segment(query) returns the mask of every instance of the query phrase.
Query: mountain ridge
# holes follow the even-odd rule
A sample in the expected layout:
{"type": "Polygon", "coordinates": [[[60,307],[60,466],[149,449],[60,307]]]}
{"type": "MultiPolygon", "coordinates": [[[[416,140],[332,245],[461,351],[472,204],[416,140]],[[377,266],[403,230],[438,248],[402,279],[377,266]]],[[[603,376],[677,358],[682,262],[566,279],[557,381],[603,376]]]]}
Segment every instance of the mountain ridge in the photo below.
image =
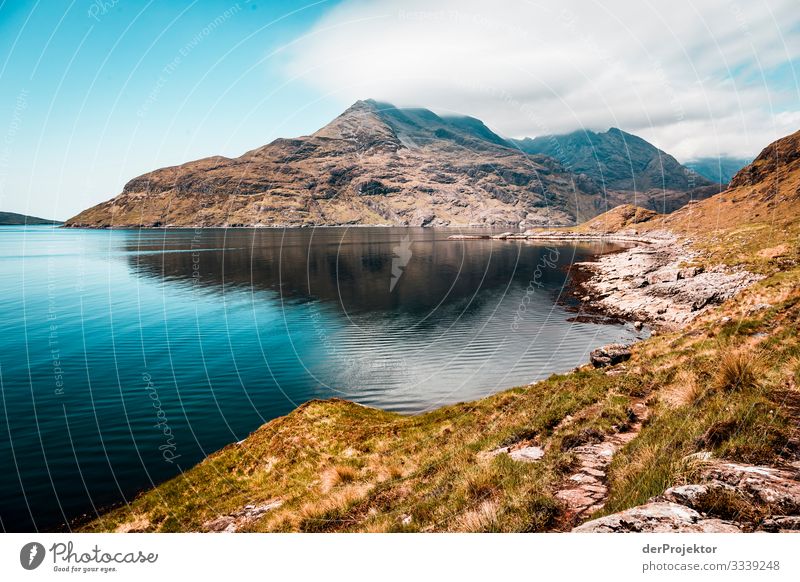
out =
{"type": "MultiPolygon", "coordinates": [[[[214,156],[156,170],[129,180],[119,196],[86,210],[66,222],[70,227],[231,227],[343,225],[446,226],[482,226],[505,225],[517,227],[570,225],[586,220],[618,204],[638,201],[629,192],[606,190],[590,174],[572,171],[552,155],[522,151],[516,142],[501,137],[476,118],[465,116],[443,116],[422,108],[400,108],[370,99],[358,101],[329,123],[308,136],[282,138],[233,158],[214,156]]],[[[647,194],[653,201],[660,196],[668,198],[670,210],[696,196],[689,190],[661,190],[647,194]]]]}
{"type": "Polygon", "coordinates": [[[673,211],[692,200],[706,198],[719,192],[718,186],[680,163],[672,156],[640,137],[613,127],[605,132],[578,130],[564,135],[549,135],[512,141],[525,153],[546,155],[554,158],[572,172],[580,175],[585,174],[607,192],[611,207],[629,203],[664,213],[673,211]]]}

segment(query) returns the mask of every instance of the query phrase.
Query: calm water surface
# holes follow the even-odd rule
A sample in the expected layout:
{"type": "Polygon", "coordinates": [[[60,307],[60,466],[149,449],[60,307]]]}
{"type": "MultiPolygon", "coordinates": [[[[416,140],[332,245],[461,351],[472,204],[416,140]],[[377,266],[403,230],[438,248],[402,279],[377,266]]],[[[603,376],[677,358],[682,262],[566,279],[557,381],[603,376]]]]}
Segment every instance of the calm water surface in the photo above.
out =
{"type": "Polygon", "coordinates": [[[568,322],[572,315],[555,302],[568,278],[568,266],[608,248],[565,245],[554,250],[526,243],[446,240],[453,230],[376,228],[102,231],[56,229],[48,227],[1,227],[0,240],[0,526],[9,532],[55,529],[75,518],[130,498],[138,492],[179,473],[226,444],[243,439],[258,426],[308,400],[336,396],[395,411],[416,413],[530,382],[585,362],[590,350],[607,342],[631,339],[636,333],[627,326],[568,322]]]}

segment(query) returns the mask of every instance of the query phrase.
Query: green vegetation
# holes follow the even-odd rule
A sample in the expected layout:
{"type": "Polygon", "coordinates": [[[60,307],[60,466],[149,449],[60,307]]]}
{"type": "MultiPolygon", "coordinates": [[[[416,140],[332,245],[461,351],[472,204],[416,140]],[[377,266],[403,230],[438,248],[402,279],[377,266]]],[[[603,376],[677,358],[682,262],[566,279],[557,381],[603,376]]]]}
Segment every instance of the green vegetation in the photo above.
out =
{"type": "Polygon", "coordinates": [[[554,495],[573,467],[575,446],[601,440],[608,433],[626,430],[631,421],[630,403],[645,398],[652,412],[638,436],[616,455],[609,471],[610,496],[605,513],[637,505],[692,476],[687,456],[702,450],[742,462],[779,464],[795,457],[799,422],[797,379],[800,375],[800,343],[795,336],[800,312],[799,269],[759,283],[720,309],[679,333],[656,336],[638,345],[631,360],[611,374],[588,367],[532,385],[512,389],[479,401],[450,406],[419,416],[401,416],[340,400],[312,401],[260,428],[240,445],[230,445],[183,475],[139,497],[128,507],[118,509],[85,526],[88,531],[172,531],[203,530],[210,519],[280,499],[283,505],[237,526],[240,531],[542,531],[572,527],[572,521],[554,495]],[[545,447],[545,456],[539,463],[518,463],[505,454],[488,454],[496,448],[523,442],[545,447]],[[761,306],[767,296],[780,299],[767,308],[761,306]]]}
{"type": "MultiPolygon", "coordinates": [[[[531,385],[515,388],[475,402],[453,405],[419,416],[402,416],[338,400],[312,401],[260,428],[241,444],[228,446],[191,470],[84,526],[87,531],[204,531],[221,519],[238,531],[542,531],[571,529],[576,519],[557,498],[578,462],[574,448],[626,431],[633,437],[615,455],[607,473],[608,497],[602,513],[610,513],[641,504],[668,487],[697,479],[695,457],[701,452],[736,461],[780,466],[800,459],[800,256],[800,155],[800,132],[769,146],[785,152],[778,157],[766,152],[724,193],[665,216],[639,213],[634,207],[613,210],[592,223],[599,230],[634,226],[642,231],[668,229],[691,237],[699,254],[697,265],[712,269],[721,262],[758,271],[765,278],[721,306],[707,312],[679,332],[659,334],[635,346],[630,360],[606,371],[587,367],[531,385]],[[533,463],[518,462],[497,448],[517,445],[543,447],[544,457],[533,463]],[[629,431],[638,421],[633,412],[645,403],[649,413],[638,434],[629,431]],[[269,509],[248,515],[247,508],[267,505],[269,509]]],[[[702,500],[716,514],[757,522],[765,511],[733,493],[712,491],[702,500]]]]}

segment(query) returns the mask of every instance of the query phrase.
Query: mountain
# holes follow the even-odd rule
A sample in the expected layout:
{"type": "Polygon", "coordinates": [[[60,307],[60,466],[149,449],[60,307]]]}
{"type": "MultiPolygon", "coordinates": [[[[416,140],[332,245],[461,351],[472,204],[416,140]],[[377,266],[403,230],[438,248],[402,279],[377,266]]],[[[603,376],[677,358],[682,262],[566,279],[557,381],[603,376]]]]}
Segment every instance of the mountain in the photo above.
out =
{"type": "MultiPolygon", "coordinates": [[[[593,223],[609,232],[633,227],[639,232],[668,230],[690,238],[703,246],[705,254],[725,263],[742,263],[746,261],[757,264],[756,271],[764,267],[758,263],[774,261],[777,255],[797,256],[798,250],[796,242],[800,236],[800,131],[771,143],[749,164],[736,173],[724,191],[710,198],[687,205],[670,214],[657,215],[639,210],[635,220],[626,219],[631,213],[628,207],[619,207],[582,225],[578,230],[592,230],[593,223]]],[[[795,267],[799,262],[793,259],[780,268],[795,267]]]]}
{"type": "Polygon", "coordinates": [[[753,160],[748,158],[716,157],[708,157],[706,158],[699,158],[685,163],[686,166],[710,181],[721,184],[728,184],[735,174],[753,160]]]}
{"type": "Polygon", "coordinates": [[[605,255],[592,264],[620,257],[642,275],[621,282],[633,289],[649,289],[654,301],[692,294],[700,279],[757,272],[764,278],[730,298],[692,307],[704,312],[678,331],[663,331],[631,347],[628,360],[609,369],[589,366],[467,403],[457,404],[410,417],[336,399],[311,401],[208,457],[179,476],[101,515],[81,528],[93,532],[224,531],[398,532],[403,531],[564,531],[595,515],[600,502],[615,526],[588,531],[778,531],[800,520],[797,473],[787,470],[800,464],[800,408],[797,401],[800,301],[800,131],[767,147],[752,164],[738,172],[727,191],[664,216],[625,205],[599,217],[593,224],[606,232],[636,232],[664,241],[605,255]],[[672,241],[679,245],[679,268],[653,267],[654,254],[669,251],[672,241]],[[714,504],[681,493],[680,483],[693,490],[712,491],[714,504]],[[701,459],[689,467],[682,459],[701,459]],[[236,487],[231,487],[230,474],[237,475],[236,487]],[[778,507],[773,500],[790,499],[778,507]]]}
{"type": "Polygon", "coordinates": [[[525,155],[476,119],[467,117],[443,117],[425,109],[401,109],[371,100],[359,101],[313,135],[292,139],[280,139],[235,158],[216,156],[152,172],[129,181],[119,196],[68,219],[67,226],[107,227],[214,226],[296,226],[369,224],[376,225],[509,225],[571,224],[606,209],[597,204],[599,189],[590,179],[577,178],[550,157],[525,155]]]}
{"type": "Polygon", "coordinates": [[[723,229],[728,229],[736,236],[721,236],[713,235],[717,253],[752,253],[752,248],[762,245],[765,253],[761,258],[768,258],[768,247],[776,245],[776,241],[781,240],[790,253],[797,253],[797,241],[800,234],[800,141],[800,130],[769,145],[748,165],[735,174],[724,192],[710,199],[688,206],[673,214],[662,218],[663,227],[700,237],[706,237],[723,229]]]}
{"type": "Polygon", "coordinates": [[[602,133],[581,130],[565,135],[545,136],[512,141],[524,153],[545,155],[556,159],[569,171],[581,176],[586,176],[603,189],[607,197],[609,207],[629,203],[661,212],[671,212],[692,200],[706,198],[719,192],[720,188],[694,171],[681,165],[676,159],[639,137],[613,127],[606,132],[602,133]]]}
{"type": "Polygon", "coordinates": [[[0,225],[45,225],[62,224],[58,221],[51,220],[30,216],[9,212],[0,212],[0,225]]]}

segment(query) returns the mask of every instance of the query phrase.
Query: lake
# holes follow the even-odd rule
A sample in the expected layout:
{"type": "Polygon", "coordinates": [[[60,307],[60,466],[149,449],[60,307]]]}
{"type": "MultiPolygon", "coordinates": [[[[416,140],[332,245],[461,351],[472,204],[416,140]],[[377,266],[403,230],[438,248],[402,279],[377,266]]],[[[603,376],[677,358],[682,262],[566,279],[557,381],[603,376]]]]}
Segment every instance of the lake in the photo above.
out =
{"type": "Polygon", "coordinates": [[[586,362],[589,350],[609,342],[631,340],[637,335],[631,326],[568,321],[575,317],[556,300],[565,293],[571,264],[611,249],[608,245],[563,245],[551,248],[526,242],[446,240],[450,234],[478,231],[446,229],[365,228],[158,230],[77,230],[46,227],[0,227],[0,307],[0,415],[0,527],[6,531],[59,530],[76,517],[93,515],[179,473],[225,445],[242,439],[262,424],[313,398],[339,397],[403,413],[417,413],[531,382],[586,362]]]}

